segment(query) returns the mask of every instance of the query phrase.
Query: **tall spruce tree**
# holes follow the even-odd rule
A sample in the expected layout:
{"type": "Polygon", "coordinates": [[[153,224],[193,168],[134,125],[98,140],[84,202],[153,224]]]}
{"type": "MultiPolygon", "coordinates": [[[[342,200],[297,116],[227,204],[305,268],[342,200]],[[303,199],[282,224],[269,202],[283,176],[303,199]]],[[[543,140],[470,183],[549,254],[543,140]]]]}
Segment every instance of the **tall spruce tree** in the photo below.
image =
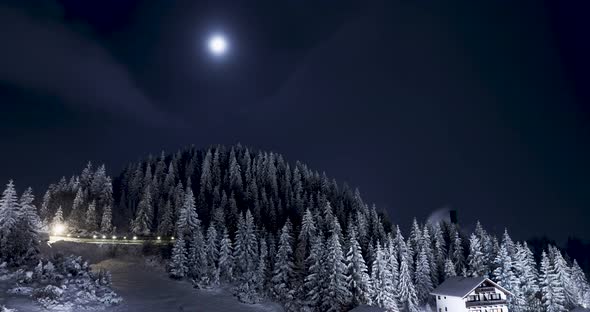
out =
{"type": "Polygon", "coordinates": [[[376,250],[375,258],[372,264],[371,273],[371,278],[373,285],[372,300],[373,304],[386,309],[386,311],[395,312],[399,311],[399,309],[395,294],[396,293],[395,286],[393,283],[393,277],[388,267],[386,258],[379,243],[378,242],[376,250]]]}
{"type": "MultiPolygon", "coordinates": [[[[339,231],[334,230],[331,234],[326,244],[326,251],[324,259],[325,272],[327,280],[325,282],[326,292],[323,301],[323,305],[326,311],[340,311],[349,304],[351,295],[349,291],[345,274],[346,268],[340,242],[339,231]]],[[[339,224],[335,224],[333,228],[339,228],[339,224]]],[[[338,222],[335,218],[333,222],[338,223],[338,222]]]]}
{"type": "Polygon", "coordinates": [[[279,240],[279,244],[272,280],[273,296],[280,302],[286,304],[293,301],[294,297],[293,280],[294,271],[293,254],[292,248],[293,240],[291,232],[292,231],[290,222],[287,220],[281,231],[281,235],[279,240]]]}
{"type": "Polygon", "coordinates": [[[354,227],[349,230],[348,239],[348,244],[349,248],[346,257],[346,263],[347,267],[346,276],[348,285],[351,295],[351,302],[354,307],[362,304],[371,304],[371,298],[372,288],[371,281],[365,261],[362,255],[362,251],[359,243],[356,237],[356,232],[354,227]]]}

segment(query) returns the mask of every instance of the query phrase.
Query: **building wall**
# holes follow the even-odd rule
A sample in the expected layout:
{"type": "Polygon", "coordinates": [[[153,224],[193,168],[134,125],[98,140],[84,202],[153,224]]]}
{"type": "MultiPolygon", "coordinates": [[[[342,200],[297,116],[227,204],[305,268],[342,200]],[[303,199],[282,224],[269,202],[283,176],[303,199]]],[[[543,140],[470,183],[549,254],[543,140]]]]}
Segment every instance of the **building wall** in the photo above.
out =
{"type": "Polygon", "coordinates": [[[467,312],[468,310],[466,309],[465,302],[462,298],[458,297],[442,296],[436,296],[436,301],[437,305],[436,312],[467,312]]]}

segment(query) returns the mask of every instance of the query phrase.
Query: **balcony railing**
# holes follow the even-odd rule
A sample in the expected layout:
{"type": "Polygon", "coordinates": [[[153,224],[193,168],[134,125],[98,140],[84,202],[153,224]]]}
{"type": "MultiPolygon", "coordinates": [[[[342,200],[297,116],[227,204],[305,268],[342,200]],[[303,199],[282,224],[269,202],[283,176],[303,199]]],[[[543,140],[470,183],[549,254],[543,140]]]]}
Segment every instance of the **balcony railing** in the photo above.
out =
{"type": "Polygon", "coordinates": [[[476,288],[475,291],[477,293],[494,292],[495,292],[496,288],[494,287],[478,287],[480,288],[476,288]]]}
{"type": "Polygon", "coordinates": [[[472,301],[468,301],[466,302],[466,306],[467,308],[471,307],[480,306],[484,306],[499,305],[503,305],[507,304],[507,301],[504,299],[498,299],[496,300],[486,300],[472,301]]]}

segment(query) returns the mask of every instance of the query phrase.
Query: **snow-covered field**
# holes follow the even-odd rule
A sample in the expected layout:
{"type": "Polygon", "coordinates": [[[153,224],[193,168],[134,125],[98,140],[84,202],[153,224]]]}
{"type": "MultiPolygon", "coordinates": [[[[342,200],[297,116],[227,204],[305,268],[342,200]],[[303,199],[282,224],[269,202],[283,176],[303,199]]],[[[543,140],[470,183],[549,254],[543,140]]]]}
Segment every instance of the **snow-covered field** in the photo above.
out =
{"type": "Polygon", "coordinates": [[[116,307],[109,308],[109,311],[118,312],[170,312],[183,311],[188,312],[207,311],[211,312],[222,311],[265,311],[272,312],[283,310],[277,303],[264,303],[253,305],[241,304],[227,289],[205,290],[198,290],[193,288],[191,284],[185,281],[171,280],[161,268],[147,265],[141,261],[134,261],[115,259],[108,259],[95,265],[94,269],[103,268],[111,271],[114,290],[123,297],[123,303],[116,307]]]}
{"type": "Polygon", "coordinates": [[[54,244],[51,248],[43,247],[41,252],[46,256],[52,256],[57,253],[81,255],[92,262],[92,268],[94,272],[105,269],[112,273],[112,288],[124,300],[116,306],[100,307],[90,307],[52,306],[47,309],[42,306],[27,294],[8,293],[15,287],[15,280],[7,276],[0,278],[0,312],[3,306],[19,312],[80,312],[84,311],[93,312],[105,311],[114,312],[158,312],[162,311],[171,312],[181,311],[186,312],[209,311],[213,312],[218,311],[256,311],[279,312],[284,310],[277,303],[267,302],[253,305],[243,304],[236,299],[228,288],[209,290],[200,290],[193,288],[189,282],[170,279],[161,265],[153,264],[146,264],[145,259],[138,254],[139,249],[133,248],[124,249],[114,258],[108,257],[108,249],[94,244],[83,244],[68,242],[54,244]]]}

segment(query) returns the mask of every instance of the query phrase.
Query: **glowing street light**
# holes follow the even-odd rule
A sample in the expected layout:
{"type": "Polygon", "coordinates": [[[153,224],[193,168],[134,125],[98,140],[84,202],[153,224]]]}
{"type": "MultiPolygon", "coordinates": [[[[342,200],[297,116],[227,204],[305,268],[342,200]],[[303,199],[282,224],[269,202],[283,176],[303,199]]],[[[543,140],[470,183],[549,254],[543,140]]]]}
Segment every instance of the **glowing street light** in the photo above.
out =
{"type": "Polygon", "coordinates": [[[104,235],[102,235],[102,239],[106,239],[106,236],[104,235]]]}
{"type": "Polygon", "coordinates": [[[174,240],[175,239],[173,235],[171,238],[171,240],[174,240]]]}
{"type": "Polygon", "coordinates": [[[137,236],[133,236],[133,240],[137,240],[137,236]]]}
{"type": "Polygon", "coordinates": [[[157,240],[161,240],[161,237],[159,236],[158,235],[157,240]]]}
{"type": "Polygon", "coordinates": [[[94,240],[95,239],[98,237],[95,235],[92,236],[94,240]]]}
{"type": "Polygon", "coordinates": [[[117,237],[116,236],[112,236],[112,239],[117,239],[117,237]]]}
{"type": "Polygon", "coordinates": [[[65,230],[66,232],[66,227],[65,225],[61,223],[58,223],[53,226],[53,233],[58,236],[64,234],[65,230]]]}
{"type": "Polygon", "coordinates": [[[125,236],[122,238],[125,240],[128,238],[125,236]]]}

